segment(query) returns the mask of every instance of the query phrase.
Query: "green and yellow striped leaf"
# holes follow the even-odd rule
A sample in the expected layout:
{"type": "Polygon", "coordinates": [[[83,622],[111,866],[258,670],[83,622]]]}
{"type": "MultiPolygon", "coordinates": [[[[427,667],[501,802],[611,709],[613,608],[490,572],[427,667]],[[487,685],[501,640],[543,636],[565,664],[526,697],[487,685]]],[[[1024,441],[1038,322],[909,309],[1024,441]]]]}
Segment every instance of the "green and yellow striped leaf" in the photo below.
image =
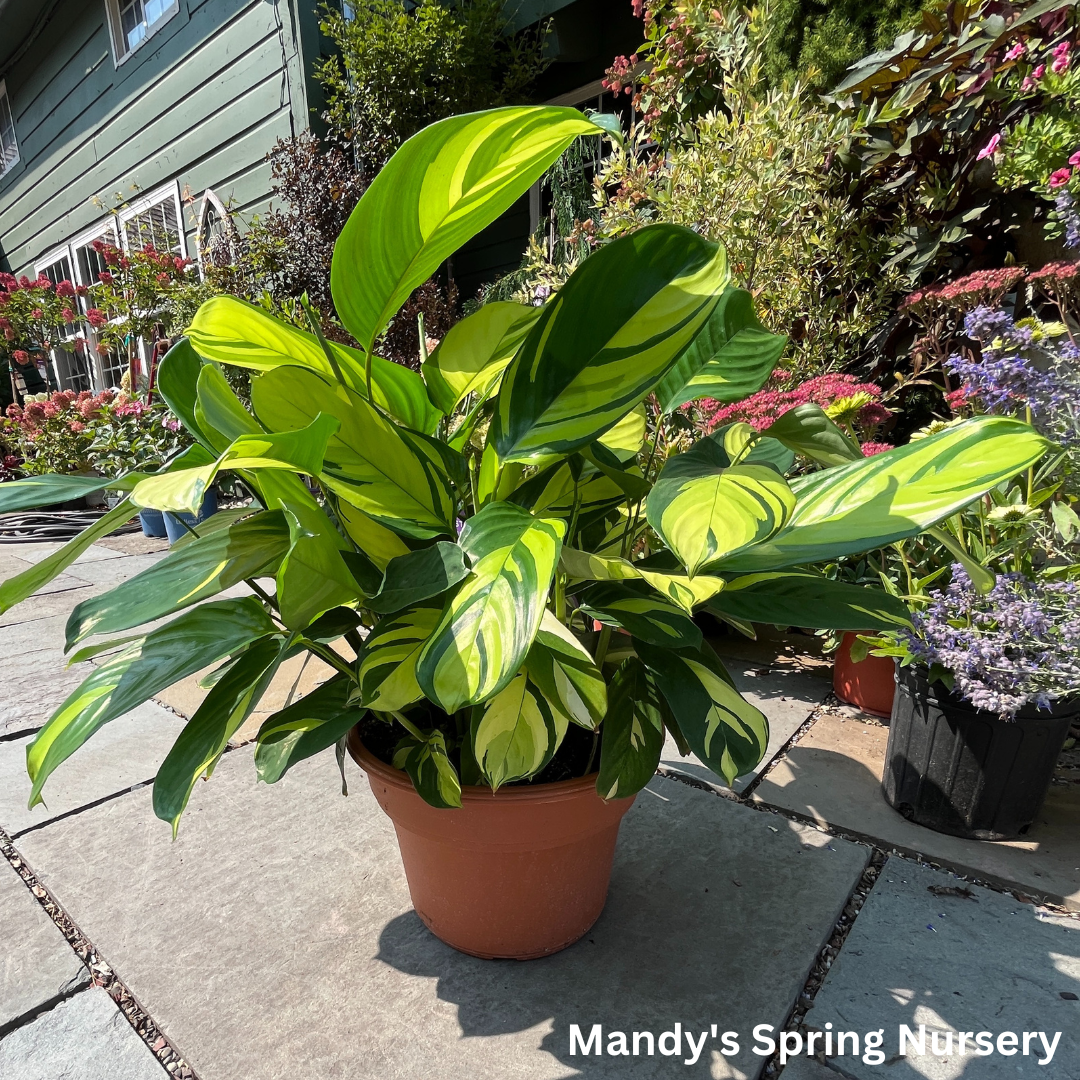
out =
{"type": "Polygon", "coordinates": [[[336,507],[338,517],[345,531],[349,537],[372,563],[380,570],[384,570],[391,559],[408,553],[410,549],[403,539],[396,533],[380,524],[350,503],[342,501],[336,507]]]}
{"type": "Polygon", "coordinates": [[[489,503],[465,524],[458,541],[473,572],[456,593],[422,653],[417,668],[417,677],[425,695],[448,713],[489,699],[505,687],[521,666],[539,627],[562,544],[566,523],[559,519],[537,517],[510,502],[489,503]]]}
{"type": "Polygon", "coordinates": [[[618,581],[641,580],[675,603],[689,615],[695,608],[721,591],[725,585],[724,578],[702,574],[692,578],[687,575],[632,562],[617,556],[605,556],[588,553],[564,546],[559,564],[571,579],[581,580],[618,581]]]}
{"type": "MultiPolygon", "coordinates": [[[[231,296],[218,296],[209,300],[199,308],[188,331],[189,340],[199,355],[220,363],[256,371],[269,371],[284,366],[300,367],[312,371],[329,383],[338,383],[338,370],[352,391],[366,398],[365,353],[330,340],[326,344],[333,357],[333,364],[315,335],[283,322],[261,308],[231,296]]],[[[373,398],[376,405],[410,428],[429,433],[435,430],[440,414],[431,404],[421,378],[408,368],[379,357],[372,357],[373,398]]]]}
{"type": "Polygon", "coordinates": [[[584,728],[594,730],[602,720],[607,710],[607,688],[604,678],[587,649],[550,611],[545,611],[535,640],[526,658],[525,667],[531,681],[547,700],[553,711],[584,728]]]}
{"type": "Polygon", "coordinates": [[[279,634],[259,639],[242,653],[211,689],[183,729],[159,768],[153,787],[153,806],[156,817],[171,824],[174,838],[196,782],[204,774],[209,776],[233,736],[250,714],[272,679],[281,660],[284,640],[279,634]]]}
{"type": "Polygon", "coordinates": [[[951,426],[931,436],[869,458],[797,478],[790,483],[798,502],[786,525],[763,543],[719,560],[715,569],[736,572],[753,572],[814,563],[871,550],[918,534],[948,517],[1000,483],[1015,476],[1044,455],[1051,445],[1028,425],[1007,417],[985,415],[951,426]]]}
{"type": "Polygon", "coordinates": [[[255,761],[258,779],[269,784],[276,783],[292,766],[336,744],[365,715],[364,710],[348,707],[351,683],[341,674],[320,686],[300,700],[273,714],[262,724],[256,738],[255,761]]]}
{"type": "Polygon", "coordinates": [[[821,407],[813,403],[806,403],[786,411],[763,432],[763,436],[778,440],[793,451],[800,453],[811,460],[826,467],[838,466],[862,459],[863,455],[857,442],[838,427],[828,416],[821,407]]]}
{"type": "Polygon", "coordinates": [[[430,538],[452,532],[453,498],[444,455],[453,453],[444,447],[437,449],[431,440],[396,425],[346,387],[328,383],[313,372],[295,367],[282,367],[257,376],[252,382],[252,401],[257,417],[273,431],[291,431],[306,426],[318,412],[338,419],[341,428],[329,439],[319,480],[343,500],[352,504],[383,526],[407,536],[430,538]]]}
{"type": "Polygon", "coordinates": [[[398,743],[393,759],[394,766],[407,772],[411,779],[418,794],[431,805],[437,808],[461,808],[461,782],[448,756],[444,736],[437,728],[427,734],[424,741],[420,741],[409,735],[398,743]]]}
{"type": "Polygon", "coordinates": [[[704,567],[723,557],[760,543],[781,529],[795,509],[795,497],[784,478],[768,465],[739,465],[721,469],[695,460],[686,461],[689,453],[669,457],[646,500],[647,521],[683,564],[692,578],[704,567]]]}
{"type": "Polygon", "coordinates": [[[207,489],[221,470],[282,470],[290,473],[299,472],[314,476],[321,471],[328,442],[340,424],[335,417],[319,413],[304,428],[272,434],[261,433],[245,434],[237,438],[209,465],[151,476],[139,482],[132,491],[131,498],[136,505],[165,511],[198,513],[207,489]]]}
{"type": "Polygon", "coordinates": [[[417,606],[380,620],[365,641],[358,663],[359,705],[380,712],[390,712],[400,710],[420,699],[424,695],[417,680],[417,659],[440,619],[443,610],[436,606],[417,606]]]}
{"type": "Polygon", "coordinates": [[[331,270],[331,286],[336,310],[344,325],[367,352],[414,288],[429,278],[446,258],[498,217],[523,195],[578,136],[600,134],[604,129],[573,109],[544,106],[503,108],[451,117],[430,125],[408,140],[379,172],[358,203],[336,243],[331,270]]]}
{"type": "Polygon", "coordinates": [[[431,402],[448,415],[470,394],[474,393],[485,399],[492,391],[502,372],[524,340],[528,331],[541,314],[541,308],[514,303],[497,301],[485,305],[453,326],[423,364],[422,372],[431,402]]]}
{"type": "Polygon", "coordinates": [[[473,750],[482,777],[495,791],[503,784],[535,775],[547,764],[565,736],[568,721],[565,715],[553,712],[543,694],[530,681],[525,673],[514,676],[506,687],[475,711],[471,729],[473,750]]]}
{"type": "Polygon", "coordinates": [[[636,637],[656,645],[672,648],[683,647],[697,647],[702,641],[701,631],[683,609],[659,597],[651,586],[642,581],[619,581],[615,582],[601,582],[586,589],[579,596],[580,610],[593,619],[625,630],[636,637]]]}
{"type": "Polygon", "coordinates": [[[783,352],[787,341],[786,336],[769,333],[755,315],[751,293],[729,285],[723,292],[710,317],[657,388],[657,396],[664,412],[669,413],[685,403],[702,398],[710,398],[720,402],[736,402],[755,393],[764,385],[783,352]]]}
{"type": "Polygon", "coordinates": [[[630,657],[624,661],[616,672],[609,690],[609,707],[602,727],[600,765],[596,786],[598,794],[606,800],[629,797],[641,790],[654,776],[660,760],[665,737],[664,717],[667,709],[651,675],[638,658],[630,657]]]}
{"type": "Polygon", "coordinates": [[[646,227],[603,247],[586,259],[548,304],[504,374],[488,438],[503,461],[526,460],[545,454],[567,454],[596,440],[629,413],[656,387],[711,315],[729,276],[726,255],[720,246],[681,226],[659,224],[646,227]]]}
{"type": "Polygon", "coordinates": [[[707,602],[706,609],[719,617],[743,622],[837,630],[886,630],[910,624],[910,617],[904,602],[880,589],[832,580],[819,574],[803,570],[787,570],[741,575],[728,580],[725,589],[707,602]]]}
{"type": "Polygon", "coordinates": [[[82,602],[73,610],[66,627],[66,649],[91,635],[113,634],[171,614],[222,591],[250,577],[273,574],[290,546],[289,527],[281,511],[268,511],[197,539],[172,552],[164,559],[105,593],[82,602]]]}
{"type": "Polygon", "coordinates": [[[690,748],[711,770],[731,785],[737,777],[753,770],[764,756],[769,740],[769,721],[761,711],[741,697],[719,659],[707,643],[694,650],[659,649],[639,641],[634,644],[638,655],[656,682],[690,748]]]}
{"type": "Polygon", "coordinates": [[[48,776],[103,725],[130,710],[178,680],[239,651],[257,639],[277,630],[260,604],[253,597],[207,602],[185,613],[103,662],[68,696],[26,749],[27,769],[33,784],[30,800],[31,808],[41,801],[41,790],[48,776]]]}

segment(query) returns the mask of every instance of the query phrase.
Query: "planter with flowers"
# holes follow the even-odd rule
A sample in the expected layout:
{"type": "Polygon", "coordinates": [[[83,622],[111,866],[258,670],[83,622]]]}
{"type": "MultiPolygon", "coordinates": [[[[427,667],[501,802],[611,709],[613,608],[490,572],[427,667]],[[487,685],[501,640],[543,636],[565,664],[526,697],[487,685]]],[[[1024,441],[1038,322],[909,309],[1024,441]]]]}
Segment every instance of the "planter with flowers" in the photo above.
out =
{"type": "MultiPolygon", "coordinates": [[[[757,323],[749,294],[733,283],[723,247],[681,226],[654,224],[598,248],[542,307],[490,303],[452,328],[417,373],[376,356],[378,337],[407,298],[448,256],[515,202],[578,136],[599,134],[605,122],[562,107],[505,108],[441,120],[409,140],[369,186],[336,244],[332,276],[335,307],[359,350],[304,332],[234,298],[209,300],[160,367],[159,391],[196,442],[156,475],[121,478],[131,495],[71,545],[0,587],[0,610],[30,595],[96,537],[144,507],[194,512],[218,474],[233,470],[258,495],[259,510],[215,514],[192,540],[137,577],[76,607],[66,628],[69,649],[171,616],[146,634],[92,647],[98,661],[86,684],[57,709],[26,750],[33,804],[50,774],[102,726],[173,682],[211,664],[220,675],[156,773],[153,810],[176,829],[197,780],[212,768],[285,659],[306,649],[337,670],[331,681],[266,720],[257,737],[256,770],[270,784],[317,751],[353,752],[395,828],[417,912],[434,932],[457,948],[483,956],[538,956],[580,938],[603,907],[619,819],[655,772],[667,732],[729,782],[758,765],[768,741],[767,719],[740,696],[690,616],[702,604],[735,623],[783,621],[799,610],[811,627],[883,629],[907,624],[904,606],[885,592],[831,581],[800,566],[914,537],[1041,458],[1047,441],[1018,419],[984,416],[868,459],[815,403],[790,411],[762,431],[734,422],[669,456],[660,447],[666,416],[697,397],[732,403],[758,391],[774,367],[784,343],[757,323]],[[217,364],[251,369],[252,416],[232,393],[217,364]],[[787,481],[796,451],[824,467],[787,481]],[[252,595],[210,599],[246,580],[252,595]]],[[[54,493],[20,480],[0,487],[0,510],[54,493]]]]}

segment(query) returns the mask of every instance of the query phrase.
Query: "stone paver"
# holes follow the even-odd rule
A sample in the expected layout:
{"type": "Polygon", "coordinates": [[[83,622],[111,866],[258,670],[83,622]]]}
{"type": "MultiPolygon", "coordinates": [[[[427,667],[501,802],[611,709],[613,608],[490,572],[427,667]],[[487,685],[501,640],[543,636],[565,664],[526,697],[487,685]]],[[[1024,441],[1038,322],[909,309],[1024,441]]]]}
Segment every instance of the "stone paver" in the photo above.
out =
{"type": "Polygon", "coordinates": [[[92,987],[59,1004],[53,1009],[0,1040],[0,1076],[14,1080],[165,1080],[169,1075],[135,1032],[106,992],[98,987],[92,987]]]}
{"type": "MultiPolygon", "coordinates": [[[[0,628],[11,627],[19,624],[39,622],[43,620],[60,616],[65,620],[76,605],[101,591],[93,586],[83,586],[78,588],[52,593],[37,594],[0,615],[0,628]]],[[[2,634],[0,638],[7,641],[7,634],[2,634]]]]}
{"type": "Polygon", "coordinates": [[[152,779],[184,725],[184,720],[149,701],[104,726],[50,776],[44,789],[45,803],[28,810],[27,803],[31,787],[25,764],[25,748],[32,740],[32,736],[0,742],[0,825],[12,836],[55,819],[96,801],[152,779]]]}
{"type": "Polygon", "coordinates": [[[887,863],[805,1019],[808,1027],[822,1030],[830,1022],[835,1029],[862,1033],[883,1029],[887,1069],[848,1054],[835,1060],[837,1067],[854,1080],[876,1080],[884,1075],[897,1080],[955,1080],[960,1077],[982,1080],[1037,1076],[1046,1080],[1073,1080],[1080,1075],[1080,968],[1080,921],[1039,916],[1033,907],[987,889],[972,887],[975,899],[933,895],[928,888],[964,885],[950,875],[894,858],[887,863]],[[964,1057],[960,1057],[957,1032],[990,1032],[995,1041],[1001,1032],[1045,1032],[1051,1042],[1058,1031],[1062,1034],[1051,1062],[1036,1064],[1037,1037],[1029,1055],[1004,1056],[972,1056],[969,1034],[964,1057]],[[926,1054],[898,1056],[901,1024],[918,1034],[920,1025],[927,1027],[926,1054]],[[953,1032],[953,1052],[934,1056],[930,1033],[939,1032],[939,1050],[946,1051],[945,1032],[953,1032]]]}
{"type": "Polygon", "coordinates": [[[738,805],[672,780],[656,778],[624,820],[607,909],[587,938],[559,955],[528,963],[478,961],[457,953],[432,938],[412,911],[392,829],[357,770],[349,764],[350,796],[344,800],[332,753],[302,763],[273,788],[256,784],[249,750],[227,753],[209,783],[197,785],[176,842],[152,814],[148,790],[138,791],[26,835],[18,844],[26,859],[204,1080],[276,1080],[346,1076],[353,1080],[457,1079],[552,1080],[572,1075],[619,1078],[669,1076],[673,1059],[569,1056],[569,1024],[618,1030],[706,1030],[713,1022],[745,1033],[742,1055],[728,1065],[713,1042],[694,1066],[677,1066],[681,1075],[753,1077],[764,1060],[751,1054],[749,1033],[757,1022],[781,1025],[865,865],[867,849],[738,805]]]}
{"type": "Polygon", "coordinates": [[[1080,911],[1080,785],[1053,785],[1037,822],[1022,840],[999,842],[970,841],[941,834],[909,822],[889,806],[881,795],[880,784],[889,729],[881,724],[826,713],[754,791],[753,800],[789,810],[874,840],[882,847],[921,854],[959,870],[999,883],[1019,885],[1030,893],[1080,911]]]}
{"type": "Polygon", "coordinates": [[[837,1080],[839,1074],[823,1065],[811,1057],[798,1057],[789,1061],[781,1073],[782,1080],[837,1080]]]}
{"type": "Polygon", "coordinates": [[[88,662],[67,667],[67,659],[59,647],[39,649],[29,652],[7,651],[10,627],[4,627],[0,632],[0,643],[4,644],[3,677],[0,681],[0,736],[40,728],[52,713],[83,680],[92,669],[88,662]]]}
{"type": "MultiPolygon", "coordinates": [[[[738,779],[733,786],[735,791],[743,791],[771,761],[831,690],[831,683],[820,672],[780,660],[766,651],[754,662],[721,651],[721,655],[736,687],[745,698],[760,709],[769,718],[770,736],[766,754],[756,769],[738,779]]],[[[662,765],[694,777],[718,788],[724,784],[693,754],[685,758],[681,756],[673,738],[669,735],[666,739],[661,758],[662,765]]],[[[733,640],[729,638],[712,642],[718,650],[723,650],[733,640]]],[[[758,646],[756,642],[746,642],[751,646],[758,646]]]]}
{"type": "Polygon", "coordinates": [[[8,1030],[56,1001],[89,984],[89,972],[69,946],[54,923],[12,867],[0,858],[0,1033],[8,1030]]]}

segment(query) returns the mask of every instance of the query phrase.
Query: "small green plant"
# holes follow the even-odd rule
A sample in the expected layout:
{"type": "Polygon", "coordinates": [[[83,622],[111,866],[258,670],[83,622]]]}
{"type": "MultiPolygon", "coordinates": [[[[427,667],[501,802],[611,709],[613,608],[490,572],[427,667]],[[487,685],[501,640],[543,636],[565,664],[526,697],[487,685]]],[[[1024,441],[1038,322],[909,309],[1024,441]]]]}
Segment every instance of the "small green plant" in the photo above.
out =
{"type": "MultiPolygon", "coordinates": [[[[26,750],[35,804],[49,775],[104,724],[175,681],[214,664],[217,680],[156,772],[154,811],[176,828],[197,779],[210,771],[285,659],[306,649],[334,667],[334,678],[262,725],[255,757],[260,777],[273,783],[299,760],[338,744],[359,721],[432,806],[458,807],[463,784],[501,785],[545,778],[549,765],[591,774],[604,799],[629,797],[653,776],[667,732],[728,782],[757,765],[768,743],[767,718],[738,692],[691,616],[702,605],[736,625],[785,621],[799,608],[816,627],[880,629],[905,623],[905,608],[886,593],[832,582],[800,566],[914,537],[1043,456],[1048,442],[1019,420],[986,415],[870,459],[814,404],[785,414],[762,432],[734,423],[665,458],[657,454],[663,423],[647,438],[646,399],[667,413],[698,397],[737,401],[763,386],[784,343],[757,322],[750,293],[734,284],[723,246],[680,225],[653,224],[609,243],[583,261],[552,300],[540,307],[493,302],[454,326],[417,373],[379,358],[375,342],[403,303],[439,264],[526,192],[576,137],[601,134],[607,122],[560,107],[494,109],[439,121],[408,141],[367,189],[336,244],[332,276],[335,305],[358,350],[297,329],[243,302],[221,296],[206,303],[161,367],[159,389],[196,443],[154,476],[131,474],[118,482],[131,496],[70,544],[0,587],[0,611],[30,595],[92,542],[143,507],[191,512],[220,473],[235,472],[259,499],[249,512],[222,511],[196,530],[200,535],[130,581],[73,609],[66,645],[98,660],[86,683],[61,705],[26,750]],[[253,416],[233,396],[218,365],[251,369],[253,416]],[[826,467],[787,481],[796,453],[826,467]],[[169,616],[164,625],[132,638],[108,639],[169,616]],[[254,595],[210,599],[246,580],[254,595]]],[[[84,493],[91,480],[53,477],[0,486],[0,511],[84,493]]]]}

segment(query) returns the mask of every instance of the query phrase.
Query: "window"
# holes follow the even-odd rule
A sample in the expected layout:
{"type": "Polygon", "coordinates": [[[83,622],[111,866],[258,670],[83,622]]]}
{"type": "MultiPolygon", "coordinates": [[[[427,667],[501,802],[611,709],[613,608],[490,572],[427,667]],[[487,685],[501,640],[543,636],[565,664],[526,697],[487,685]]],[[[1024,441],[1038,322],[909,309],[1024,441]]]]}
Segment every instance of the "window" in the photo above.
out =
{"type": "MultiPolygon", "coordinates": [[[[71,265],[75,272],[76,284],[91,287],[98,284],[100,274],[108,270],[103,256],[92,246],[98,241],[117,246],[118,239],[114,220],[109,220],[71,241],[71,265]]],[[[95,369],[95,388],[102,389],[118,386],[126,366],[126,358],[115,350],[103,354],[98,351],[98,338],[93,328],[85,326],[85,334],[89,347],[88,356],[95,369]]],[[[80,303],[84,310],[88,307],[87,301],[84,297],[80,303]]]]}
{"type": "Polygon", "coordinates": [[[206,189],[200,209],[196,239],[196,245],[200,267],[204,269],[208,266],[225,267],[235,259],[234,242],[234,226],[227,210],[217,195],[210,189],[206,189]]]}
{"type": "Polygon", "coordinates": [[[180,198],[176,185],[172,184],[136,202],[121,212],[120,222],[123,233],[123,246],[128,249],[140,249],[150,244],[160,252],[171,252],[182,257],[186,255],[185,251],[180,198]]]}
{"type": "Polygon", "coordinates": [[[114,49],[117,65],[129,56],[179,9],[178,0],[106,0],[106,7],[113,39],[114,49]]]}
{"type": "MultiPolygon", "coordinates": [[[[84,335],[80,302],[72,295],[68,303],[77,317],[63,327],[60,344],[50,357],[57,385],[64,389],[79,391],[93,389],[93,362],[76,339],[84,335]]],[[[35,266],[35,272],[51,281],[54,286],[64,281],[75,284],[69,246],[65,246],[48,255],[35,266]]]]}
{"type": "Polygon", "coordinates": [[[0,80],[0,177],[9,171],[19,160],[19,154],[10,104],[5,83],[0,80]]]}

